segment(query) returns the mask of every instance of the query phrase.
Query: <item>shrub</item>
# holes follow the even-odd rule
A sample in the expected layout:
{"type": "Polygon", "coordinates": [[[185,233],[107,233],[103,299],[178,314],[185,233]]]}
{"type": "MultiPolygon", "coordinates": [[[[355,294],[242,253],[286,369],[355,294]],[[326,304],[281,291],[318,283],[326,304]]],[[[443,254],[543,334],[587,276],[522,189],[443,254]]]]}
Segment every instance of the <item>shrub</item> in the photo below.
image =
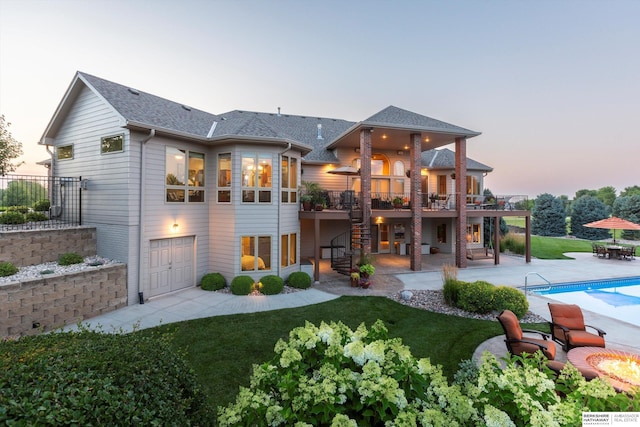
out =
{"type": "Polygon", "coordinates": [[[302,289],[306,289],[310,287],[312,280],[310,276],[305,272],[300,271],[298,272],[294,272],[290,274],[287,280],[288,285],[295,288],[302,289]]]}
{"type": "Polygon", "coordinates": [[[260,292],[266,295],[273,295],[281,293],[284,288],[284,283],[283,279],[278,276],[274,275],[268,275],[261,278],[260,283],[261,283],[260,292]]]}
{"type": "Polygon", "coordinates": [[[513,312],[518,318],[522,318],[528,310],[529,305],[525,295],[517,289],[507,286],[497,286],[494,291],[494,310],[501,311],[507,309],[513,312]]]}
{"type": "Polygon", "coordinates": [[[0,217],[0,224],[23,224],[25,221],[25,215],[17,211],[10,211],[8,208],[0,217]]]}
{"type": "Polygon", "coordinates": [[[475,281],[477,282],[466,283],[460,287],[458,295],[458,307],[469,312],[480,313],[487,313],[493,310],[493,296],[495,287],[490,283],[483,281],[475,281]]]}
{"type": "Polygon", "coordinates": [[[26,222],[27,221],[31,221],[35,222],[40,221],[46,221],[50,218],[46,215],[41,212],[30,212],[25,215],[26,222]]]}
{"type": "Polygon", "coordinates": [[[289,341],[279,340],[274,349],[276,354],[272,360],[254,366],[249,388],[241,387],[235,402],[219,409],[218,426],[252,425],[359,426],[410,425],[418,426],[481,425],[481,420],[470,399],[462,394],[458,386],[450,386],[440,367],[432,365],[428,359],[416,359],[399,338],[389,339],[387,330],[382,321],[378,319],[369,330],[363,323],[354,331],[341,322],[321,323],[319,327],[307,322],[305,326],[296,328],[289,332],[289,341]]]}
{"type": "Polygon", "coordinates": [[[521,235],[508,234],[508,235],[501,239],[500,249],[501,251],[508,250],[515,254],[524,255],[525,253],[525,237],[521,235]]]}
{"type": "Polygon", "coordinates": [[[44,212],[49,210],[50,208],[50,202],[48,199],[45,199],[34,202],[33,206],[33,210],[37,212],[44,212]]]}
{"type": "Polygon", "coordinates": [[[231,282],[230,287],[232,294],[237,295],[247,295],[251,293],[254,289],[254,279],[247,275],[241,275],[233,278],[231,282]]]}
{"type": "Polygon", "coordinates": [[[203,290],[212,291],[223,289],[226,285],[226,280],[222,274],[218,273],[210,273],[206,274],[202,277],[200,285],[203,290]]]}
{"type": "Polygon", "coordinates": [[[14,206],[10,206],[5,210],[8,212],[18,212],[22,214],[28,213],[29,209],[27,206],[21,205],[16,205],[14,206]]]}
{"type": "Polygon", "coordinates": [[[0,262],[0,277],[12,276],[12,275],[16,274],[19,270],[15,265],[10,262],[0,262]]]}
{"type": "Polygon", "coordinates": [[[60,256],[58,260],[58,264],[62,266],[66,266],[76,264],[83,263],[84,261],[83,257],[80,255],[76,253],[65,253],[60,256]]]}
{"type": "Polygon", "coordinates": [[[14,341],[0,341],[0,409],[0,425],[111,425],[115,426],[136,425],[212,425],[211,412],[206,404],[194,374],[181,357],[171,350],[165,337],[159,335],[143,336],[139,333],[126,333],[106,334],[88,331],[82,327],[80,331],[26,336],[14,341]]]}
{"type": "Polygon", "coordinates": [[[451,306],[458,307],[460,288],[468,283],[461,281],[448,279],[443,286],[443,296],[446,303],[451,306]]]}

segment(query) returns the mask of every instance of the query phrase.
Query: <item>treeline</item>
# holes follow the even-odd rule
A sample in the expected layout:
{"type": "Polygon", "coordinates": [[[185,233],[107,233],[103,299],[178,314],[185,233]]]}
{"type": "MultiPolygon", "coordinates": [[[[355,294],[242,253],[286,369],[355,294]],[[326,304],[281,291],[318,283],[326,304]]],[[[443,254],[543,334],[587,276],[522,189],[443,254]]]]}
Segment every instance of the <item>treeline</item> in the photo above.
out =
{"type": "MultiPolygon", "coordinates": [[[[608,186],[595,190],[583,189],[576,192],[575,196],[572,201],[566,196],[556,196],[546,193],[540,195],[534,200],[530,202],[532,215],[531,230],[533,234],[543,236],[567,236],[567,219],[570,218],[569,233],[573,236],[584,239],[595,240],[601,240],[609,237],[609,230],[585,227],[582,225],[611,216],[615,216],[640,225],[640,186],[627,187],[617,195],[615,188],[608,186]]],[[[622,230],[619,237],[628,240],[640,240],[640,231],[622,230]]]]}

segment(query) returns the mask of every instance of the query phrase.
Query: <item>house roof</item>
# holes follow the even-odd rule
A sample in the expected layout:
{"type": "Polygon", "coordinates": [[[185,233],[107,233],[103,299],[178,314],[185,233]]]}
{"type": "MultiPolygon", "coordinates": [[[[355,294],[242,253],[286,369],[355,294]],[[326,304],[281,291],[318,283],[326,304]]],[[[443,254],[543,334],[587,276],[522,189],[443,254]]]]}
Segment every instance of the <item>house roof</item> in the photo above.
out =
{"type": "MultiPolygon", "coordinates": [[[[446,148],[441,149],[433,149],[426,151],[421,154],[421,162],[422,166],[431,170],[446,169],[451,169],[455,168],[455,152],[446,148]]],[[[490,172],[494,169],[490,167],[467,157],[466,169],[475,171],[490,172]]]]}
{"type": "MultiPolygon", "coordinates": [[[[291,144],[302,151],[305,162],[325,163],[337,161],[333,148],[340,146],[359,146],[358,129],[373,127],[396,134],[399,140],[409,133],[428,134],[434,141],[429,146],[441,146],[453,142],[455,137],[474,137],[479,133],[393,106],[387,107],[359,123],[340,119],[272,113],[265,113],[236,110],[221,114],[210,113],[82,72],[78,71],[45,131],[41,141],[45,144],[47,139],[54,138],[71,106],[84,87],[90,88],[109,105],[122,118],[122,126],[133,129],[151,129],[191,140],[213,143],[232,139],[236,141],[246,140],[254,142],[267,141],[291,144]]],[[[467,166],[476,165],[482,170],[492,169],[470,159],[467,166]]],[[[454,156],[443,154],[432,157],[439,162],[454,156]]]]}

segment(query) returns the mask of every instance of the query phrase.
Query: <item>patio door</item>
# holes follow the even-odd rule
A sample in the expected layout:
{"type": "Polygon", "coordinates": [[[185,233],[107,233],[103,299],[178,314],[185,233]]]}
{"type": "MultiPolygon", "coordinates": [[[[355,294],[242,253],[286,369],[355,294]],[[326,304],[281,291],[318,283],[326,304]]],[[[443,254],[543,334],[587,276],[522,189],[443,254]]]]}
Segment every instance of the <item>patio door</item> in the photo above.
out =
{"type": "Polygon", "coordinates": [[[189,287],[194,286],[193,262],[194,258],[194,236],[154,240],[150,241],[150,246],[149,297],[157,296],[189,287]]]}

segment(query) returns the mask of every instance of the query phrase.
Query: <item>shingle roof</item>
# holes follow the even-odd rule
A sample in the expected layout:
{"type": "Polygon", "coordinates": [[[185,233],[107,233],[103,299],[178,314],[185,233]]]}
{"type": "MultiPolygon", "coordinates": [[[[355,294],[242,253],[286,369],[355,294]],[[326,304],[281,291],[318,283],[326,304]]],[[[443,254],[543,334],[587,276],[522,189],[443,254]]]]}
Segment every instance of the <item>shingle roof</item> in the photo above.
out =
{"type": "MultiPolygon", "coordinates": [[[[446,148],[441,149],[434,149],[426,151],[421,154],[421,163],[423,167],[430,169],[453,169],[455,166],[455,152],[446,148]]],[[[493,168],[469,158],[467,158],[466,166],[467,170],[484,171],[489,172],[493,170],[493,168]]]]}
{"type": "Polygon", "coordinates": [[[394,127],[406,127],[429,131],[456,133],[471,136],[479,135],[479,133],[422,115],[393,106],[389,106],[363,121],[363,124],[370,125],[394,127]]]}
{"type": "Polygon", "coordinates": [[[84,73],[79,72],[78,76],[89,84],[115,108],[126,120],[146,124],[152,126],[200,136],[206,137],[213,123],[218,120],[218,116],[141,91],[137,90],[84,73]]]}

